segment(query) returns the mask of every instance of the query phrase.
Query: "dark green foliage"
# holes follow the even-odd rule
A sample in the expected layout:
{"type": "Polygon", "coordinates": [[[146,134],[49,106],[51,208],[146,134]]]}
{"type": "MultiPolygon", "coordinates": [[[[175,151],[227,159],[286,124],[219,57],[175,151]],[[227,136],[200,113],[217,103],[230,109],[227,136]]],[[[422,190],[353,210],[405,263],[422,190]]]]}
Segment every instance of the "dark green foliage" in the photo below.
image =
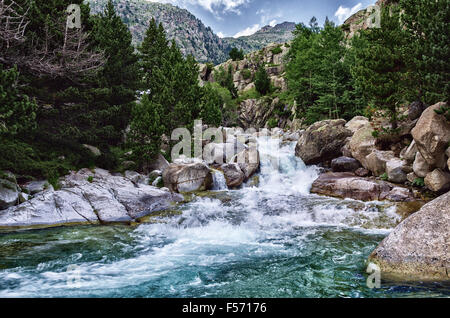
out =
{"type": "Polygon", "coordinates": [[[240,50],[239,51],[236,47],[232,48],[229,54],[230,58],[234,61],[238,61],[243,59],[244,57],[244,53],[242,49],[240,50]]]}
{"type": "Polygon", "coordinates": [[[202,119],[203,123],[208,125],[217,127],[222,124],[222,107],[224,103],[219,93],[208,83],[203,89],[203,95],[201,100],[201,104],[200,117],[202,119]]]}
{"type": "Polygon", "coordinates": [[[282,50],[280,46],[279,46],[275,47],[275,48],[271,50],[272,54],[276,55],[282,53],[282,50]]]}
{"type": "Polygon", "coordinates": [[[313,20],[310,27],[300,24],[295,32],[296,36],[288,55],[289,61],[286,72],[289,87],[292,95],[297,102],[297,112],[302,114],[308,124],[321,120],[341,118],[349,119],[361,113],[361,104],[358,100],[358,94],[354,87],[353,80],[350,71],[351,57],[345,44],[343,31],[329,20],[321,31],[313,20]]]}
{"type": "Polygon", "coordinates": [[[271,82],[267,72],[264,66],[260,66],[257,71],[255,75],[255,86],[257,91],[263,96],[267,94],[271,91],[271,82]]]}
{"type": "Polygon", "coordinates": [[[241,74],[245,81],[246,80],[247,80],[251,78],[252,76],[252,72],[248,69],[243,69],[241,72],[241,74]]]}
{"type": "Polygon", "coordinates": [[[405,58],[403,49],[407,42],[407,38],[405,32],[400,26],[398,7],[383,7],[381,21],[381,28],[374,28],[363,31],[360,37],[355,37],[353,42],[354,44],[353,48],[355,57],[355,63],[352,68],[352,72],[355,78],[356,84],[370,103],[374,104],[377,108],[385,110],[391,121],[392,129],[396,129],[398,116],[397,109],[404,100],[406,83],[405,78],[406,69],[405,58]]]}
{"type": "Polygon", "coordinates": [[[214,76],[215,81],[220,85],[223,87],[228,89],[234,99],[238,97],[238,92],[234,84],[233,79],[233,75],[232,66],[230,65],[227,71],[226,71],[222,65],[219,69],[219,70],[215,71],[214,76]]]}
{"type": "Polygon", "coordinates": [[[408,37],[405,47],[407,51],[409,78],[410,79],[409,88],[412,94],[412,100],[419,98],[425,103],[431,105],[441,101],[448,101],[450,93],[450,66],[449,62],[450,58],[450,2],[447,0],[400,0],[400,6],[403,11],[401,15],[402,22],[406,29],[408,37]]]}
{"type": "Polygon", "coordinates": [[[36,126],[36,116],[35,112],[37,107],[34,101],[31,101],[29,97],[20,93],[18,89],[18,79],[19,75],[17,69],[13,68],[5,71],[0,63],[0,141],[4,138],[22,134],[27,134],[32,133],[36,126]]]}

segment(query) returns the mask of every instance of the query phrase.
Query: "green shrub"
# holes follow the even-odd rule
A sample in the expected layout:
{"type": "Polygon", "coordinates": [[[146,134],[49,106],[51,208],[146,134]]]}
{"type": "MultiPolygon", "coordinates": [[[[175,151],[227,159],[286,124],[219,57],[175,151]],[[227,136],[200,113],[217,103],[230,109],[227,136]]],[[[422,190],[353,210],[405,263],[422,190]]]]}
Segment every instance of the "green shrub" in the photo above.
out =
{"type": "Polygon", "coordinates": [[[249,69],[245,69],[241,71],[242,77],[243,75],[244,80],[247,80],[251,78],[252,77],[252,73],[249,69]]]}
{"type": "Polygon", "coordinates": [[[244,53],[242,49],[240,50],[239,50],[236,48],[232,48],[232,49],[229,54],[230,58],[234,61],[238,61],[243,59],[244,57],[244,53]]]}
{"type": "Polygon", "coordinates": [[[380,176],[381,180],[386,181],[388,180],[388,175],[389,174],[385,173],[380,176]]]}
{"type": "Polygon", "coordinates": [[[279,46],[275,47],[275,48],[270,51],[275,55],[282,53],[283,50],[282,50],[280,46],[279,46]]]}
{"type": "Polygon", "coordinates": [[[87,179],[88,182],[91,183],[92,183],[94,179],[93,176],[89,176],[87,179]]]}
{"type": "Polygon", "coordinates": [[[425,185],[424,178],[417,178],[413,181],[413,185],[419,187],[424,187],[425,185]]]}
{"type": "Polygon", "coordinates": [[[267,124],[270,129],[275,128],[278,126],[278,120],[276,118],[272,117],[268,120],[268,123],[267,124]]]}

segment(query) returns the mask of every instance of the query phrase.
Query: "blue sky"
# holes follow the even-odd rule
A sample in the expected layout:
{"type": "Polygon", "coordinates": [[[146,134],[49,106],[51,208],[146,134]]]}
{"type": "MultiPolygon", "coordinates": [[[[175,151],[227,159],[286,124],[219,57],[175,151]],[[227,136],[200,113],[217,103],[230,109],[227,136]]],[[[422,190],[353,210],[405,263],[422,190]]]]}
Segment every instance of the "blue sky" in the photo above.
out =
{"type": "Polygon", "coordinates": [[[316,16],[321,25],[327,16],[332,20],[339,24],[356,11],[363,9],[376,2],[376,0],[260,0],[146,0],[156,2],[167,2],[178,6],[187,9],[209,26],[220,36],[233,36],[250,35],[266,25],[273,25],[286,21],[299,23],[300,22],[308,23],[312,16],[316,16]]]}

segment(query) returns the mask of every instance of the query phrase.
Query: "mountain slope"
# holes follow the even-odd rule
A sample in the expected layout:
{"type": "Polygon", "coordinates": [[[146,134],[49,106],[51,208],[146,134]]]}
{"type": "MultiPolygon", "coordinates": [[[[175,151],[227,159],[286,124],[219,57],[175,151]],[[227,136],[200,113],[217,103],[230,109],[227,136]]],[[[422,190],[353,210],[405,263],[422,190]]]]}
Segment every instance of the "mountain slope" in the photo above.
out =
{"type": "MultiPolygon", "coordinates": [[[[140,0],[112,0],[118,14],[131,31],[134,44],[139,44],[143,39],[146,30],[152,17],[158,22],[162,23],[165,29],[169,39],[174,39],[184,55],[192,54],[200,63],[211,62],[218,64],[224,62],[229,58],[228,54],[233,46],[243,50],[246,54],[253,51],[262,49],[271,43],[284,43],[293,39],[292,32],[295,28],[295,23],[286,22],[273,27],[267,26],[250,36],[246,36],[238,38],[226,38],[222,39],[217,36],[210,27],[206,27],[203,23],[187,10],[168,4],[164,4],[140,0]]],[[[90,5],[92,14],[103,12],[108,0],[86,0],[90,5]]]]}
{"type": "Polygon", "coordinates": [[[269,26],[265,26],[254,34],[249,36],[244,36],[237,38],[223,38],[222,40],[231,47],[235,47],[239,49],[243,49],[245,53],[250,53],[250,52],[262,49],[272,43],[276,43],[280,44],[285,43],[291,41],[294,37],[292,32],[296,29],[296,24],[292,22],[284,22],[273,27],[269,26]]]}
{"type": "MultiPolygon", "coordinates": [[[[198,19],[188,11],[169,4],[165,4],[150,2],[143,0],[112,0],[118,14],[129,28],[133,36],[134,45],[142,42],[147,28],[152,17],[159,23],[163,24],[169,39],[174,39],[184,55],[192,54],[199,62],[209,62],[219,63],[227,59],[228,54],[227,45],[213,32],[211,28],[207,27],[198,19]]],[[[103,12],[108,0],[87,0],[91,8],[93,14],[103,12]]]]}

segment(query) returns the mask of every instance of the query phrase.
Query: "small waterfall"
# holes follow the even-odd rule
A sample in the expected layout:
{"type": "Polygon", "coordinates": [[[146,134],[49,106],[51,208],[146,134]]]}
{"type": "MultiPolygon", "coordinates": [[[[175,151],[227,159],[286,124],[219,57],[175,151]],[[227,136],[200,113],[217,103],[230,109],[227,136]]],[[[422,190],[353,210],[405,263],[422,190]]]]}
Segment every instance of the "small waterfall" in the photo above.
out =
{"type": "Polygon", "coordinates": [[[227,186],[225,177],[222,171],[214,170],[213,171],[213,190],[218,191],[223,190],[227,190],[228,188],[227,186]]]}

